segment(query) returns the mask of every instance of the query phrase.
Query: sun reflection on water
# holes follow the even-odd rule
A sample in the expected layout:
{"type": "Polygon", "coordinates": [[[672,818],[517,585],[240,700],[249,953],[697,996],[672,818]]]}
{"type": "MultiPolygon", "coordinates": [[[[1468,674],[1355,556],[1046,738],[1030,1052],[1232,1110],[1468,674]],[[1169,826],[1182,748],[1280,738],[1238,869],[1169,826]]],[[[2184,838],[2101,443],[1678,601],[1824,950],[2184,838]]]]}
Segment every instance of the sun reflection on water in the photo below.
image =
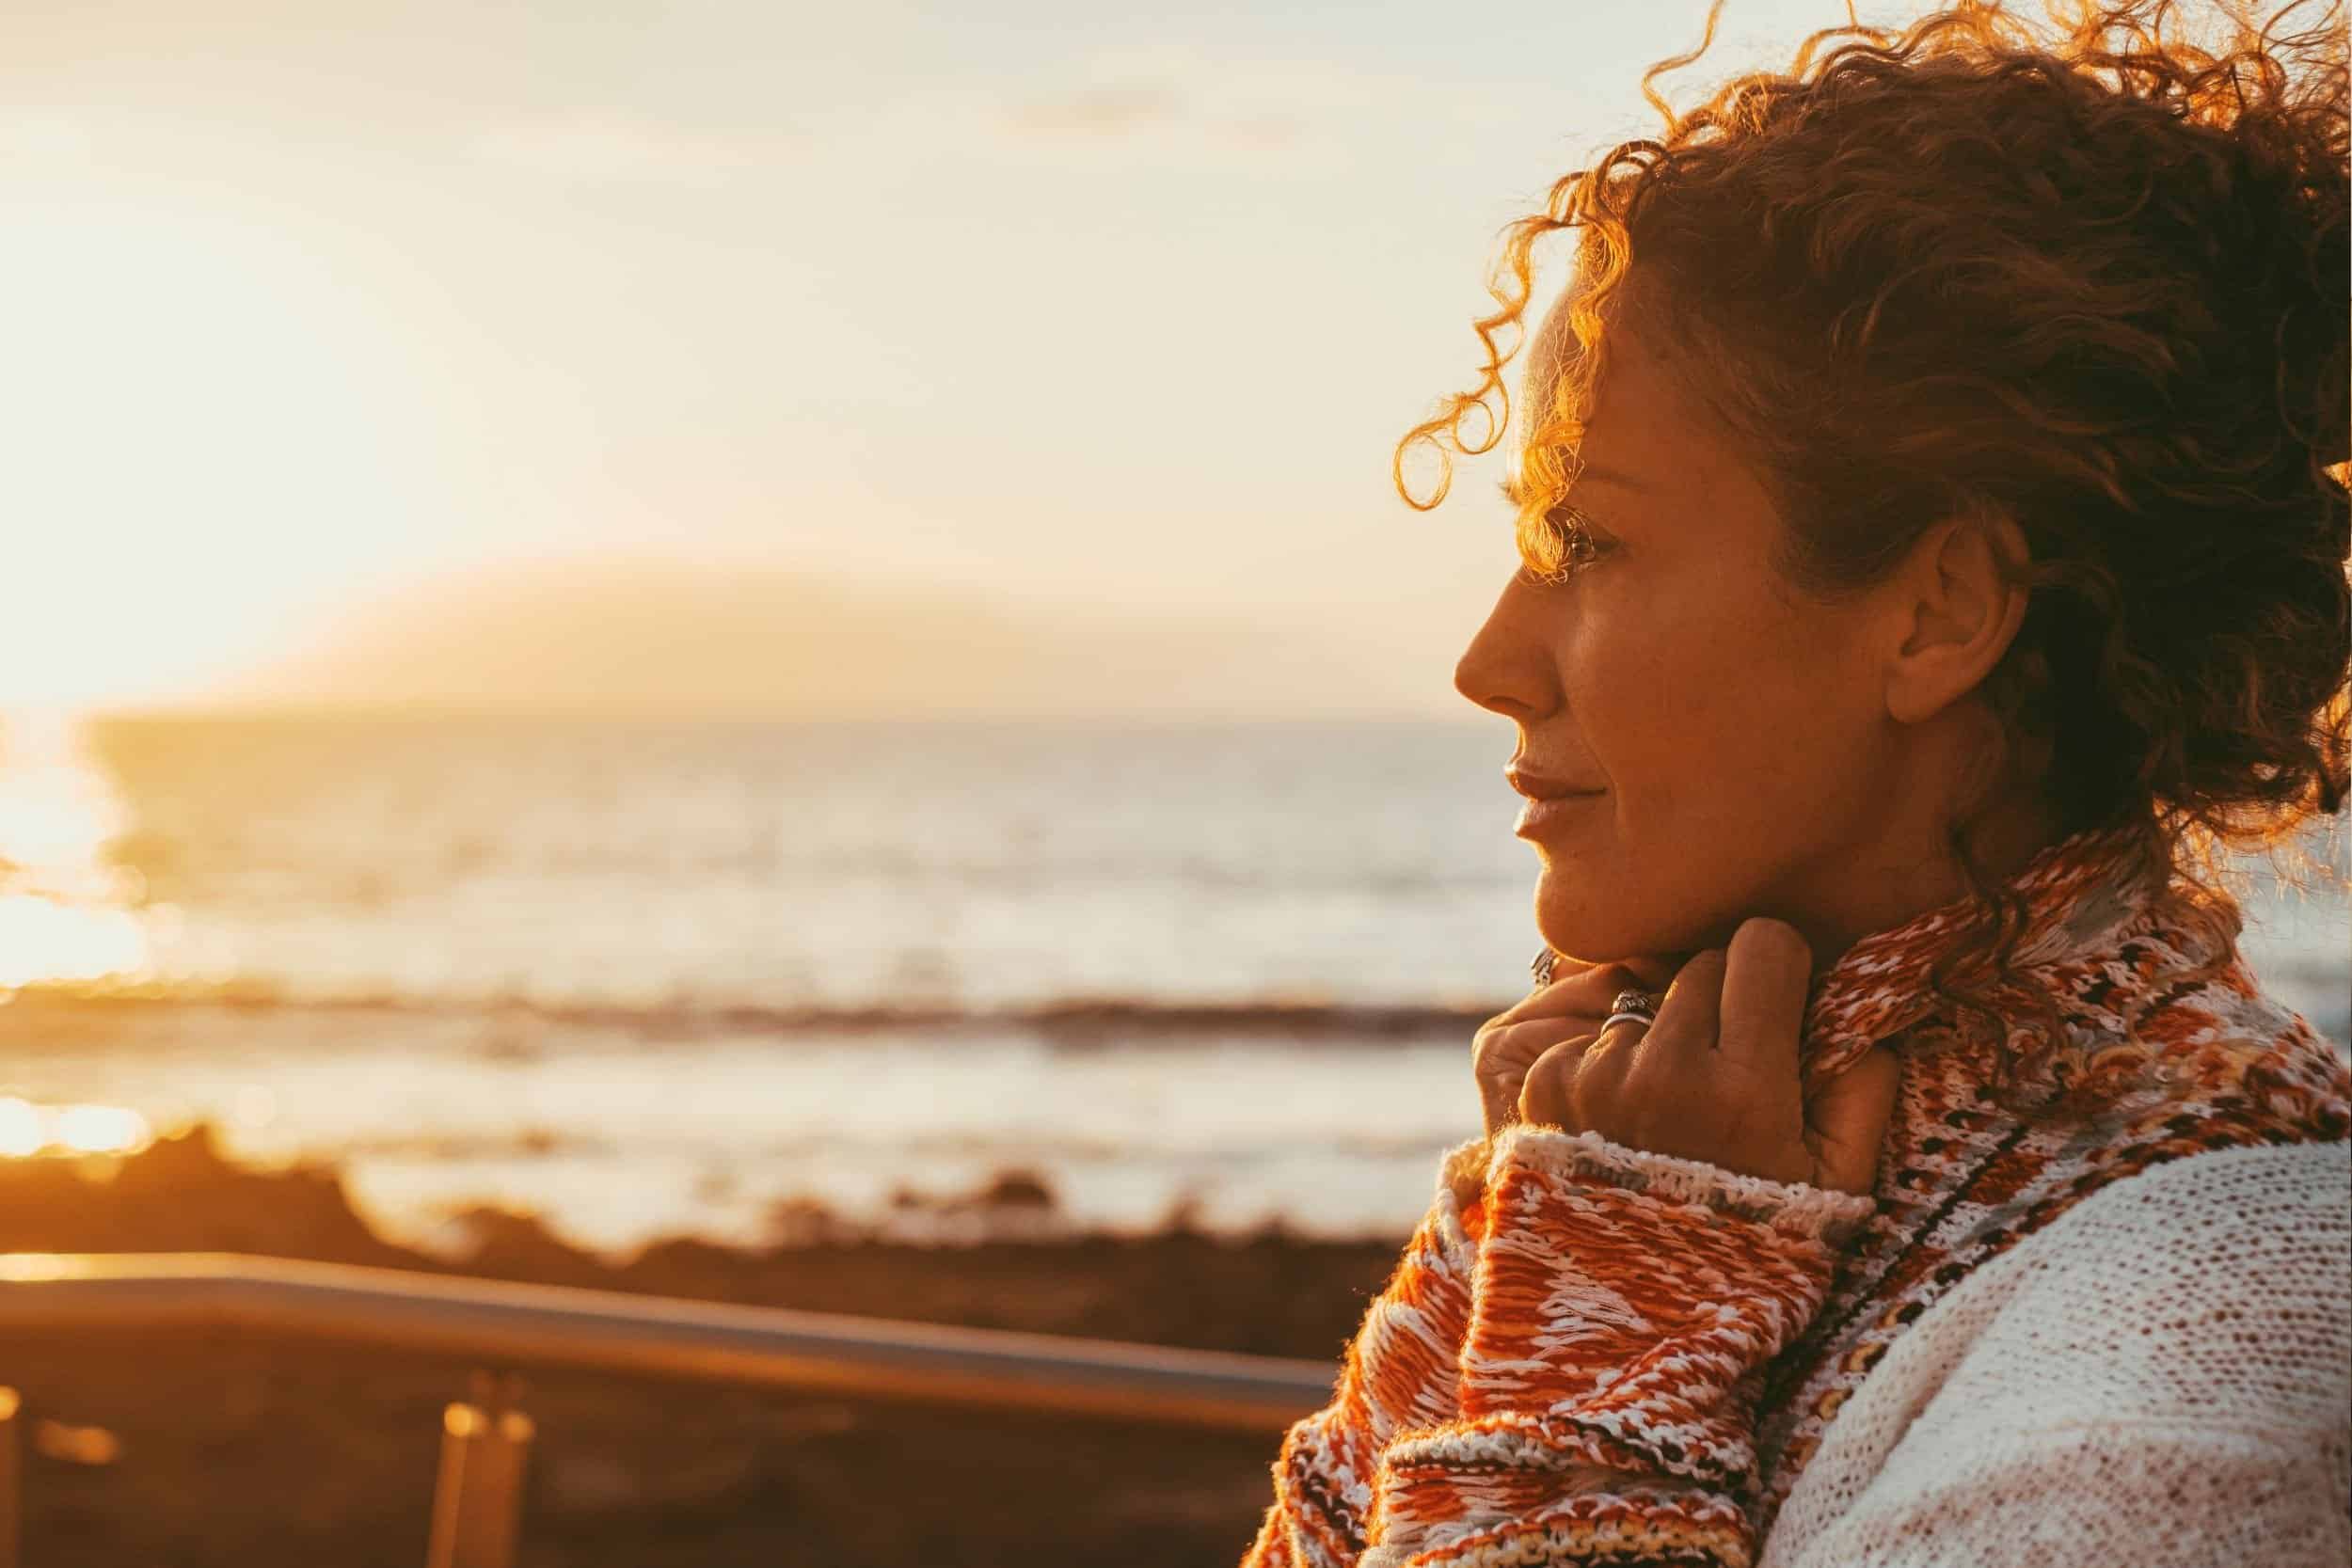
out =
{"type": "Polygon", "coordinates": [[[151,958],[139,910],[142,898],[136,872],[110,863],[103,851],[125,827],[125,809],[105,773],[85,752],[74,719],[56,712],[24,709],[0,717],[0,993],[40,982],[83,982],[140,975],[151,958]]]}
{"type": "Polygon", "coordinates": [[[112,1105],[87,1103],[48,1106],[15,1097],[0,1097],[0,1156],[24,1157],[50,1153],[74,1155],[135,1153],[152,1141],[152,1131],[147,1119],[135,1110],[112,1105]]]}

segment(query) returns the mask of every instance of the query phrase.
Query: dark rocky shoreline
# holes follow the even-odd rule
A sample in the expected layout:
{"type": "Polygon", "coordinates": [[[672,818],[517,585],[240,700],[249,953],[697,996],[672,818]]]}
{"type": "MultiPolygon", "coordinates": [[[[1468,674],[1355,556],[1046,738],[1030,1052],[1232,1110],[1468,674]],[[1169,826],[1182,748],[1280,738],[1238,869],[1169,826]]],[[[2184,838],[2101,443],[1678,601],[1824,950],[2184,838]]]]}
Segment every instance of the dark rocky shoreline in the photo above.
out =
{"type": "MultiPolygon", "coordinates": [[[[914,1403],[702,1387],[554,1370],[531,1375],[522,1402],[539,1426],[525,1501],[524,1565],[825,1564],[847,1568],[1009,1563],[1219,1564],[1238,1559],[1268,1501],[1277,1433],[1230,1433],[914,1403]]],[[[1307,1240],[1270,1227],[1241,1237],[1202,1234],[1182,1219],[1148,1236],[1067,1235],[938,1246],[885,1239],[808,1209],[785,1244],[747,1250],[680,1237],[615,1261],[576,1249],[526,1216],[476,1213],[464,1257],[432,1258],[371,1232],[330,1169],[249,1170],[223,1159],[200,1127],[118,1161],[24,1160],[0,1164],[0,1251],[230,1251],[721,1301],[1335,1360],[1393,1262],[1401,1239],[1307,1240]]],[[[56,1337],[0,1336],[0,1381],[20,1390],[26,1563],[413,1568],[422,1562],[441,1407],[468,1391],[467,1363],[210,1333],[164,1335],[94,1328],[56,1337]]],[[[1019,1207],[1050,1202],[1009,1172],[994,1186],[1019,1207]]]]}

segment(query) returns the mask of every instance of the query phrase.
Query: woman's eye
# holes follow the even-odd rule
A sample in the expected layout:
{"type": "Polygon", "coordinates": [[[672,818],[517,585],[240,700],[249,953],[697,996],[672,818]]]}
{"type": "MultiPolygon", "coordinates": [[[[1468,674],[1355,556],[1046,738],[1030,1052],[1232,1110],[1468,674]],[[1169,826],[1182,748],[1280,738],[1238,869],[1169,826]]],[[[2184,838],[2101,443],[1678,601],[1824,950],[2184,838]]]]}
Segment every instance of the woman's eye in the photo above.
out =
{"type": "Polygon", "coordinates": [[[1603,545],[1594,534],[1587,519],[1574,508],[1563,504],[1545,515],[1544,523],[1558,543],[1558,567],[1547,574],[1531,560],[1530,566],[1541,577],[1547,576],[1552,580],[1560,580],[1594,563],[1605,551],[1603,545]]]}
{"type": "Polygon", "coordinates": [[[1599,546],[1581,515],[1563,508],[1548,520],[1563,539],[1567,551],[1567,560],[1572,564],[1585,564],[1599,554],[1599,546]]]}

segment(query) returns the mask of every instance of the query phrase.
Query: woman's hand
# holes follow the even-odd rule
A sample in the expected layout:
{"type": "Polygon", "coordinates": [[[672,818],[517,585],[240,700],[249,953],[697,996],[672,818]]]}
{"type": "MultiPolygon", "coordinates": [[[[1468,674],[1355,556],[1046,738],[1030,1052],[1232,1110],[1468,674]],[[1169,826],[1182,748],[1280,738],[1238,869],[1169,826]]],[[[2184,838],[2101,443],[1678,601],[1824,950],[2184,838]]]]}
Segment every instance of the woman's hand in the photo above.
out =
{"type": "Polygon", "coordinates": [[[1680,963],[1674,958],[1640,958],[1594,966],[1561,958],[1554,962],[1555,978],[1510,1008],[1484,1023],[1472,1039],[1472,1071],[1481,1098],[1485,1132],[1490,1136],[1521,1117],[1522,1088],[1531,1069],[1549,1051],[1580,1036],[1588,1039],[1600,1032],[1615,995],[1626,989],[1663,990],[1680,963]]]}
{"type": "MultiPolygon", "coordinates": [[[[1553,1043],[1525,1068],[1516,1108],[1519,1119],[1592,1132],[1627,1147],[1708,1163],[1742,1174],[1853,1193],[1869,1193],[1899,1077],[1899,1059],[1883,1045],[1807,1099],[1800,1077],[1799,1048],[1810,976],[1811,952],[1801,934],[1782,921],[1757,918],[1742,922],[1726,948],[1704,950],[1678,966],[1652,1023],[1629,1019],[1602,1030],[1613,972],[1622,980],[1625,965],[1585,970],[1538,994],[1537,1001],[1565,986],[1579,988],[1551,1016],[1553,1043]],[[1598,1017],[1586,1012],[1590,992],[1599,993],[1598,1017]]],[[[1534,1036],[1514,1037],[1509,1053],[1524,1053],[1534,1036]]]]}

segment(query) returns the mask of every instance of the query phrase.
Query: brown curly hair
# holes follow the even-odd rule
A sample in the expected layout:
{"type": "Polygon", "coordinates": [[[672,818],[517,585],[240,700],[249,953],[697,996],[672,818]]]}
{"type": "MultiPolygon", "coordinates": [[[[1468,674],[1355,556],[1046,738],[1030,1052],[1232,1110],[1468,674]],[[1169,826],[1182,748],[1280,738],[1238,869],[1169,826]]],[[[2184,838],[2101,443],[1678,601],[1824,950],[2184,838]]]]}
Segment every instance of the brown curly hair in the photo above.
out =
{"type": "MultiPolygon", "coordinates": [[[[1828,599],[1879,581],[1936,521],[1966,514],[2014,518],[2032,558],[2010,568],[2030,594],[2025,625],[1980,692],[2001,723],[2003,760],[2028,754],[2066,831],[2133,824],[2173,910],[2234,942],[2240,916],[2222,885],[2226,849],[2280,851],[2347,799],[2347,665],[2352,663],[2348,403],[2346,63],[2340,0],[2313,18],[2305,0],[2260,23],[2233,6],[2201,41],[2170,0],[2050,7],[2046,24],[1970,0],[1891,32],[1849,22],[1808,37],[1787,72],[1740,74],[1680,114],[1651,85],[1707,51],[1723,4],[1715,0],[1697,50],[1653,65],[1642,85],[1665,127],[1556,181],[1542,210],[1509,224],[1488,286],[1500,309],[1474,323],[1486,356],[1480,380],[1400,440],[1391,474],[1408,502],[1425,511],[1444,499],[1454,454],[1490,451],[1510,419],[1502,372],[1524,338],[1536,243],[1558,230],[1580,230],[1564,314],[1575,339],[1543,420],[1525,438],[1518,541],[1528,567],[1550,576],[1562,561],[1561,514],[1613,321],[1637,320],[1686,388],[1740,439],[1788,523],[1781,564],[1792,586],[1828,599]],[[1406,463],[1424,447],[1439,458],[1435,490],[1416,496],[1406,463]]],[[[1975,933],[2006,977],[2021,911],[1981,871],[1965,813],[1949,836],[1981,921],[1975,933]]],[[[1990,992],[1945,993],[2000,1026],[1990,992]]],[[[2046,1010],[2038,1034],[2055,1047],[2064,1027],[2046,1010]]]]}

